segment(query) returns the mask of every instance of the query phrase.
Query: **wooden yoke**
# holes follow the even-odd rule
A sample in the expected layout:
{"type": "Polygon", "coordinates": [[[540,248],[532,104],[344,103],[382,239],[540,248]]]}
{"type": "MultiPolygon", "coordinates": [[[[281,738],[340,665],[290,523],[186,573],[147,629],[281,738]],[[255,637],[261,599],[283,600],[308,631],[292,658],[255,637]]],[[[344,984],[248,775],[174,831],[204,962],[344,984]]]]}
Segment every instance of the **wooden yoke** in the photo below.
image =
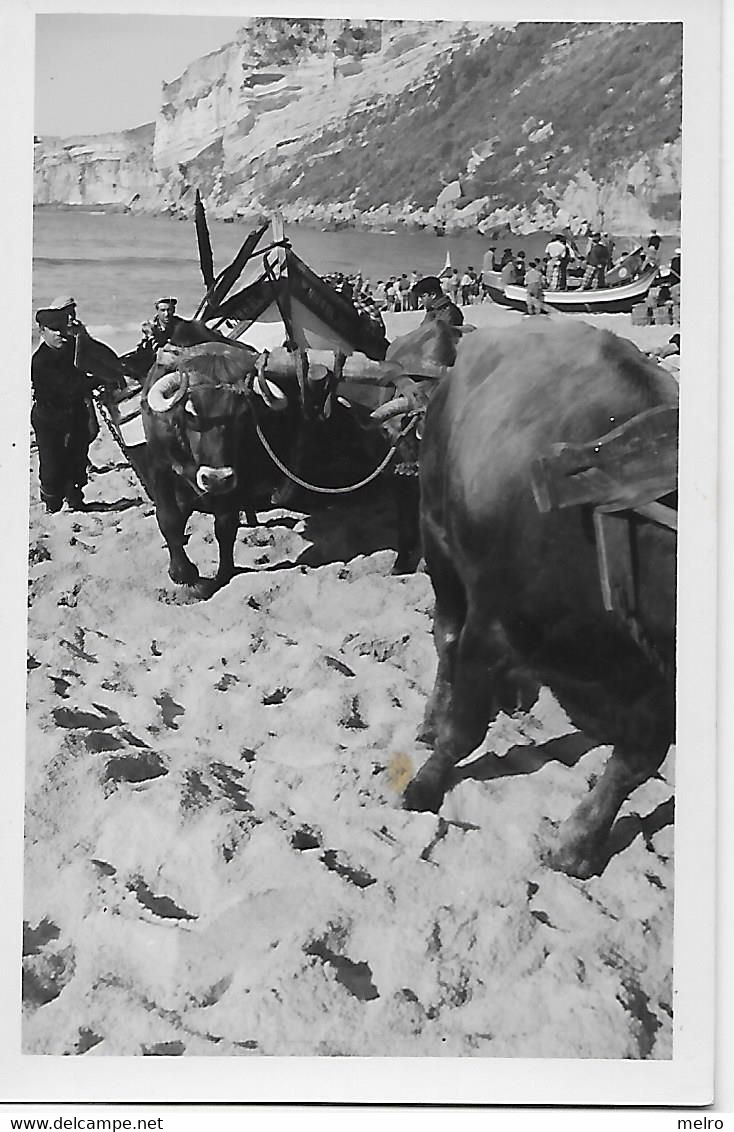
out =
{"type": "Polygon", "coordinates": [[[540,512],[586,503],[617,509],[632,508],[649,503],[676,490],[678,461],[678,409],[673,406],[661,406],[643,412],[599,438],[584,444],[556,444],[551,446],[550,453],[535,460],[531,470],[532,488],[540,512]]]}
{"type": "Polygon", "coordinates": [[[678,411],[676,406],[662,406],[644,412],[599,438],[586,444],[554,444],[549,454],[534,461],[531,471],[532,490],[539,510],[543,513],[585,503],[592,505],[599,571],[604,607],[634,621],[638,615],[637,580],[636,516],[677,532],[677,509],[659,501],[677,490],[678,466],[678,411]]]}

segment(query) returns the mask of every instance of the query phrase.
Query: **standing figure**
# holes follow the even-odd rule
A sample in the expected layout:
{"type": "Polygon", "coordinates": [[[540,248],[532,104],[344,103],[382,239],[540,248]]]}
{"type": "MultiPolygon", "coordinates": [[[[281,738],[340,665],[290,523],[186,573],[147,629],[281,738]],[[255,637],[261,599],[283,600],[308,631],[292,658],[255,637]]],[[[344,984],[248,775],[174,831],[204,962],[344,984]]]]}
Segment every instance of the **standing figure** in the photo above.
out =
{"type": "Polygon", "coordinates": [[[681,251],[680,247],[676,247],[674,254],[671,258],[670,263],[670,267],[671,285],[680,284],[681,278],[681,251]]]}
{"type": "Polygon", "coordinates": [[[409,281],[411,289],[409,293],[409,309],[414,310],[418,309],[417,306],[417,301],[414,295],[413,289],[420,278],[419,274],[414,268],[411,273],[409,281]]]}
{"type": "Polygon", "coordinates": [[[471,269],[467,268],[461,278],[460,286],[461,298],[461,305],[466,306],[470,304],[471,300],[471,295],[473,283],[473,279],[471,269]]]}
{"type": "Polygon", "coordinates": [[[591,246],[587,255],[587,265],[581,283],[581,289],[595,289],[605,286],[605,272],[609,262],[609,254],[607,246],[602,242],[600,233],[594,233],[591,246]]]}
{"type": "Polygon", "coordinates": [[[435,320],[447,322],[454,326],[461,326],[464,320],[462,312],[455,304],[448,295],[443,292],[440,280],[432,275],[420,280],[413,289],[413,294],[417,302],[426,312],[423,323],[435,320]]]}
{"type": "Polygon", "coordinates": [[[88,450],[98,428],[91,397],[93,383],[75,363],[76,338],[84,329],[76,320],[75,300],[57,298],[47,307],[37,311],[36,318],[42,340],[32,357],[31,374],[33,397],[31,420],[37,443],[39,458],[40,496],[48,513],[60,512],[65,500],[73,511],[84,508],[83,489],[87,482],[88,450]]]}
{"type": "Polygon", "coordinates": [[[549,258],[549,267],[548,286],[550,290],[566,290],[566,276],[567,266],[570,255],[566,244],[561,235],[555,233],[544,250],[549,258]]]}
{"type": "Polygon", "coordinates": [[[409,297],[411,289],[407,274],[403,273],[398,282],[398,288],[399,306],[395,309],[402,311],[406,311],[410,309],[410,301],[409,297]]]}
{"type": "Polygon", "coordinates": [[[544,313],[544,297],[541,273],[538,266],[538,260],[531,260],[525,273],[526,301],[527,315],[538,315],[544,313]]]}
{"type": "Polygon", "coordinates": [[[656,230],[652,230],[648,238],[647,243],[646,255],[649,262],[656,265],[659,263],[660,251],[662,240],[656,230]]]}

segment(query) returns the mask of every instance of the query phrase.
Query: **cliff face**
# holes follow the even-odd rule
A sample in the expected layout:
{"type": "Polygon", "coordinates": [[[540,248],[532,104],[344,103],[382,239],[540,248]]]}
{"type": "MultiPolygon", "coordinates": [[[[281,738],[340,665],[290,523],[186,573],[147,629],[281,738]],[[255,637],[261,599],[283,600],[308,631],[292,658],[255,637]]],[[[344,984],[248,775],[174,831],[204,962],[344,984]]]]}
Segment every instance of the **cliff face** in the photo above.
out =
{"type": "Polygon", "coordinates": [[[585,220],[621,232],[678,227],[681,165],[681,25],[667,24],[519,24],[511,27],[476,23],[270,19],[249,20],[233,43],[197,61],[165,88],[156,123],[116,135],[41,141],[36,148],[36,199],[38,203],[117,203],[150,210],[189,211],[198,187],[211,215],[254,214],[281,206],[286,218],[379,226],[400,222],[492,231],[508,226],[518,231],[585,220]]]}
{"type": "Polygon", "coordinates": [[[134,196],[143,197],[154,191],[159,180],[153,162],[153,142],[155,126],[151,123],[134,129],[118,133],[61,139],[48,138],[36,143],[34,169],[34,202],[40,204],[64,203],[69,204],[128,204],[134,196]]]}

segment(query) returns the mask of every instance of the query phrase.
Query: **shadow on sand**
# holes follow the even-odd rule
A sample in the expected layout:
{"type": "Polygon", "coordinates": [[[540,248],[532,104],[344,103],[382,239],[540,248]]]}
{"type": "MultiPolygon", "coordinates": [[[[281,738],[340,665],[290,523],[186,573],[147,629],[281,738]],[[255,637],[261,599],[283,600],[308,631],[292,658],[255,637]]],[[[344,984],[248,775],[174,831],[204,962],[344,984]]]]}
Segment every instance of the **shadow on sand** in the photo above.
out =
{"type": "MultiPolygon", "coordinates": [[[[574,767],[582,757],[599,744],[578,731],[548,741],[539,745],[519,745],[512,748],[502,757],[487,753],[468,765],[457,767],[452,774],[451,788],[466,780],[482,782],[519,775],[533,774],[554,760],[568,767],[574,767]]],[[[601,874],[612,859],[628,848],[640,834],[650,849],[650,839],[656,833],[674,823],[674,797],[672,796],[646,815],[628,814],[618,819],[613,827],[603,854],[596,863],[596,874],[601,874]]]]}

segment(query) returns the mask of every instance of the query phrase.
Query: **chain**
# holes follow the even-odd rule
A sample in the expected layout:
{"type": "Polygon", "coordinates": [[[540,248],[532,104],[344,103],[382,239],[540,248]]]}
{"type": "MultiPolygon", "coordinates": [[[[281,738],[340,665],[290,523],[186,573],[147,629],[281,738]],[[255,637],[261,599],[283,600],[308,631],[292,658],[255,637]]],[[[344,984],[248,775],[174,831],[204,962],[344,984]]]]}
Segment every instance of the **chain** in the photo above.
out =
{"type": "Polygon", "coordinates": [[[111,415],[107,406],[96,393],[92,395],[96,408],[99,410],[105,425],[109,433],[138,482],[147,496],[152,499],[150,492],[143,479],[140,473],[131,459],[126,448],[123,444],[117,427],[112,420],[111,415]]]}

